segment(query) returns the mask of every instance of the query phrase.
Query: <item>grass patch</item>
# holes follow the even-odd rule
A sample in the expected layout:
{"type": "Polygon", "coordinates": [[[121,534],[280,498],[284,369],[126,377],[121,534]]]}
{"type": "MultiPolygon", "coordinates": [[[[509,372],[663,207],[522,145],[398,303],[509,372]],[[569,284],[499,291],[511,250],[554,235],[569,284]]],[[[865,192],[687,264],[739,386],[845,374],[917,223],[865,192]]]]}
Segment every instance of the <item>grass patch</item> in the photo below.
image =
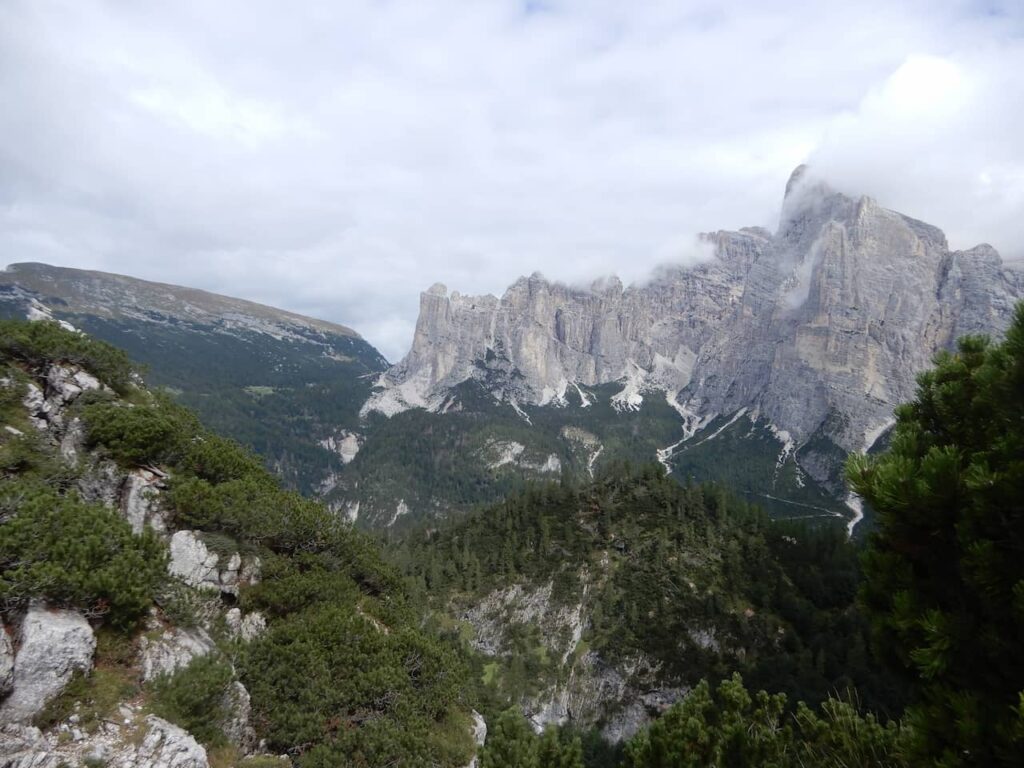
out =
{"type": "Polygon", "coordinates": [[[500,670],[500,666],[498,662],[491,662],[483,666],[483,674],[480,681],[486,686],[495,684],[500,670]]]}
{"type": "Polygon", "coordinates": [[[88,675],[77,671],[59,696],[49,702],[33,720],[35,726],[45,730],[65,720],[73,714],[79,715],[79,727],[90,733],[96,730],[101,722],[112,717],[121,703],[134,697],[138,692],[137,674],[134,670],[120,666],[98,666],[88,675]]]}

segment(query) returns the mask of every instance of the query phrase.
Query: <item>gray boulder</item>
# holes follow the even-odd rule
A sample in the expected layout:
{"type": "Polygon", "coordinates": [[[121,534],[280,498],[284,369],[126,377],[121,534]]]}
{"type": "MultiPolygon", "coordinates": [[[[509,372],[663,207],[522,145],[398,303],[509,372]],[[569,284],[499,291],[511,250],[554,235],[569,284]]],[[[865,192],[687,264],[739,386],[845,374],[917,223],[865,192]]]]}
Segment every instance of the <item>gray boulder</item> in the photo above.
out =
{"type": "Polygon", "coordinates": [[[36,715],[46,704],[60,693],[76,671],[91,671],[96,642],[92,628],[81,613],[64,610],[50,610],[35,605],[27,613],[21,625],[19,647],[14,662],[12,691],[0,707],[0,723],[24,722],[36,715]]]}
{"type": "Polygon", "coordinates": [[[167,513],[160,502],[159,491],[163,486],[164,475],[151,470],[139,468],[130,472],[124,482],[121,493],[121,511],[136,535],[141,534],[147,525],[158,533],[167,533],[167,513]]]}
{"type": "Polygon", "coordinates": [[[236,746],[244,754],[249,754],[255,749],[257,741],[255,730],[251,724],[251,701],[249,693],[241,682],[233,681],[225,694],[224,705],[228,715],[223,727],[223,731],[229,742],[236,746]]]}
{"type": "Polygon", "coordinates": [[[10,638],[2,621],[0,621],[0,698],[4,697],[10,692],[13,687],[14,677],[14,660],[15,658],[13,648],[10,638]]]}
{"type": "Polygon", "coordinates": [[[143,680],[148,681],[162,674],[171,673],[186,666],[194,659],[212,652],[215,648],[215,643],[203,629],[170,628],[155,638],[143,636],[140,641],[139,662],[143,680]]]}
{"type": "Polygon", "coordinates": [[[259,558],[243,558],[236,552],[229,555],[221,555],[210,550],[202,540],[198,531],[183,530],[175,533],[170,540],[170,552],[171,558],[168,569],[171,574],[190,586],[201,589],[218,590],[223,593],[237,595],[240,583],[254,583],[259,579],[259,558]]]}
{"type": "Polygon", "coordinates": [[[266,629],[268,623],[261,612],[251,612],[243,616],[241,610],[236,607],[228,610],[225,615],[225,620],[231,637],[245,642],[249,642],[261,635],[266,629]]]}
{"type": "Polygon", "coordinates": [[[160,718],[152,715],[146,718],[147,731],[140,745],[136,747],[130,745],[122,749],[109,763],[110,768],[208,768],[208,761],[205,749],[186,731],[160,718]]]}

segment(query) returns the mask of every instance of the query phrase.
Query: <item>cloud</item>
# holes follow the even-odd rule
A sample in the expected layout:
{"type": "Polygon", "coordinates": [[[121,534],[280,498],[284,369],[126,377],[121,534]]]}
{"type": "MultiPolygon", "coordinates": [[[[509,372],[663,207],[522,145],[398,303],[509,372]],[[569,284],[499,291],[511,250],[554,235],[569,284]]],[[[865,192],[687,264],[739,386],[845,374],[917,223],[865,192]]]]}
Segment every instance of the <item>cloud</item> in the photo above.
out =
{"type": "Polygon", "coordinates": [[[1024,13],[1016,3],[766,0],[727,3],[588,0],[465,3],[446,0],[281,3],[249,0],[114,3],[102,0],[8,0],[0,6],[0,263],[32,260],[122,272],[251,298],[352,325],[395,360],[410,342],[420,291],[439,280],[464,293],[500,292],[519,275],[539,270],[551,278],[580,284],[605,273],[641,281],[660,263],[691,258],[694,232],[751,225],[775,226],[788,172],[806,158],[838,185],[944,227],[955,246],[988,240],[1009,255],[1022,251],[1022,152],[1024,13]]]}

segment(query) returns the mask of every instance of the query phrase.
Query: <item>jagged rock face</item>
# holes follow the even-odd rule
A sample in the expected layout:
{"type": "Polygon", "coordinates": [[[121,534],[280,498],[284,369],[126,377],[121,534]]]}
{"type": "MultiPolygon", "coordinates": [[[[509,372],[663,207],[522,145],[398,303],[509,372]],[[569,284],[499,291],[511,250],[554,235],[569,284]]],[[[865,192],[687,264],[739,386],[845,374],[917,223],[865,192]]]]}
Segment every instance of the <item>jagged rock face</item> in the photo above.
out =
{"type": "Polygon", "coordinates": [[[244,755],[252,752],[257,742],[255,730],[251,724],[251,697],[244,685],[237,681],[233,681],[229,686],[224,698],[224,710],[229,713],[223,727],[224,733],[229,742],[241,750],[244,755]]]}
{"type": "Polygon", "coordinates": [[[91,670],[96,643],[93,631],[87,620],[79,612],[64,610],[50,610],[35,605],[29,609],[22,622],[19,646],[14,662],[11,692],[0,708],[0,723],[24,722],[32,718],[52,699],[60,693],[76,671],[91,670]]]}
{"type": "Polygon", "coordinates": [[[177,577],[190,586],[202,589],[215,589],[226,594],[237,595],[240,583],[254,583],[258,581],[260,566],[258,558],[243,558],[236,552],[229,555],[221,555],[209,550],[201,538],[199,532],[183,530],[175,532],[170,541],[170,559],[168,570],[171,575],[177,577]]]}
{"type": "Polygon", "coordinates": [[[230,636],[243,642],[250,642],[264,633],[267,627],[266,617],[261,612],[251,612],[243,616],[242,611],[236,607],[228,610],[225,615],[225,620],[230,636]]]}
{"type": "Polygon", "coordinates": [[[15,657],[11,640],[2,621],[0,621],[0,698],[4,697],[10,692],[13,687],[14,679],[14,663],[15,657]]]}
{"type": "Polygon", "coordinates": [[[31,726],[8,725],[0,730],[0,768],[57,768],[61,766],[102,765],[112,768],[209,768],[206,750],[186,731],[152,714],[139,723],[130,720],[123,727],[106,721],[95,734],[79,739],[69,732],[64,732],[68,739],[62,739],[56,732],[44,733],[31,726]]]}
{"type": "Polygon", "coordinates": [[[916,374],[928,366],[933,355],[966,333],[1002,334],[1009,322],[1014,303],[1024,296],[1024,276],[1003,266],[997,253],[986,244],[967,251],[951,251],[941,230],[878,206],[871,198],[852,199],[814,180],[801,167],[789,182],[778,232],[752,228],[703,236],[711,252],[707,261],[691,268],[664,269],[649,283],[624,289],[617,280],[602,281],[585,291],[547,282],[538,275],[518,280],[502,297],[466,297],[437,284],[424,294],[412,348],[406,358],[381,377],[380,388],[363,408],[391,414],[413,406],[445,411],[451,387],[471,378],[485,382],[497,399],[539,405],[565,402],[565,391],[574,385],[624,384],[612,402],[622,408],[639,407],[645,391],[663,390],[682,415],[694,418],[733,414],[742,408],[769,421],[799,446],[819,433],[845,451],[862,450],[890,421],[894,405],[913,396],[916,374]]]}
{"type": "Polygon", "coordinates": [[[188,665],[193,659],[213,652],[216,646],[209,634],[201,628],[189,629],[171,627],[156,637],[144,636],[140,638],[139,664],[143,681],[149,681],[160,675],[174,672],[188,665]]]}

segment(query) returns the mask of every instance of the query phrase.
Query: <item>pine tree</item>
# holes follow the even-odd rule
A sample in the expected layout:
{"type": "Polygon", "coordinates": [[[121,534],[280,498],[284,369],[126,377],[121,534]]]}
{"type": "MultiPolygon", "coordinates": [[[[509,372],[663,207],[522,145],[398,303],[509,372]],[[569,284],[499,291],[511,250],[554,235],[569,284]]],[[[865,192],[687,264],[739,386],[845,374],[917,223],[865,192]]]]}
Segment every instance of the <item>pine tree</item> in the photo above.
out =
{"type": "Polygon", "coordinates": [[[864,561],[866,582],[861,599],[871,621],[876,648],[893,668],[916,680],[916,701],[907,714],[916,734],[913,761],[950,767],[972,765],[1024,765],[1024,654],[1019,653],[1024,631],[1024,308],[1020,304],[1004,343],[995,346],[981,337],[961,340],[958,353],[937,355],[935,369],[920,376],[917,400],[898,409],[895,437],[890,451],[879,458],[854,457],[847,466],[850,483],[877,513],[877,528],[864,561]]]}
{"type": "Polygon", "coordinates": [[[502,713],[490,730],[484,747],[480,754],[480,768],[548,768],[538,762],[537,738],[523,716],[517,709],[509,709],[502,713]]]}

